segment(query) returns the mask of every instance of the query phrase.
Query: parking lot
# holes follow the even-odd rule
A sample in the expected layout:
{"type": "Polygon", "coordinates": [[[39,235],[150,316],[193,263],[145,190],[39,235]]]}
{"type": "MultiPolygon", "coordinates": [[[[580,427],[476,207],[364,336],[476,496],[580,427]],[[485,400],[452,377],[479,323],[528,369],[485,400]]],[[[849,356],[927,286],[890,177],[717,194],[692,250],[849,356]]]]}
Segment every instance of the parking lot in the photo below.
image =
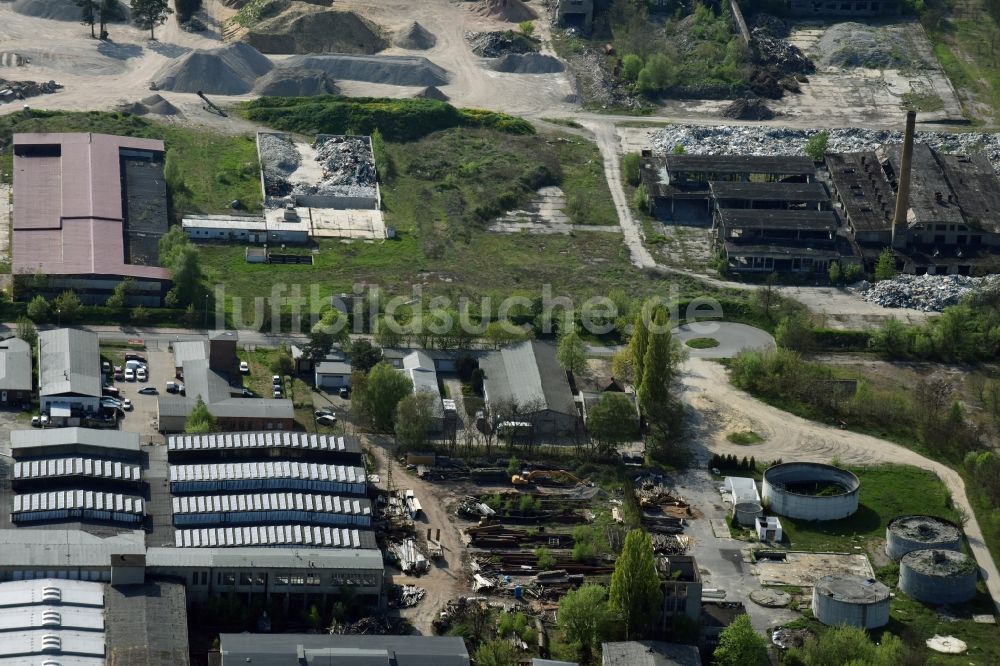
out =
{"type": "MultiPolygon", "coordinates": [[[[157,429],[157,395],[145,395],[137,392],[144,387],[155,387],[160,395],[166,392],[166,381],[175,380],[174,363],[172,354],[165,350],[136,351],[148,361],[148,377],[145,382],[135,381],[115,381],[114,386],[119,389],[121,399],[128,398],[135,405],[132,411],[126,412],[120,426],[122,430],[139,433],[143,443],[162,441],[157,429]]],[[[117,357],[121,357],[121,351],[116,349],[112,353],[117,357]]],[[[120,365],[120,361],[115,361],[115,365],[120,365]]]]}

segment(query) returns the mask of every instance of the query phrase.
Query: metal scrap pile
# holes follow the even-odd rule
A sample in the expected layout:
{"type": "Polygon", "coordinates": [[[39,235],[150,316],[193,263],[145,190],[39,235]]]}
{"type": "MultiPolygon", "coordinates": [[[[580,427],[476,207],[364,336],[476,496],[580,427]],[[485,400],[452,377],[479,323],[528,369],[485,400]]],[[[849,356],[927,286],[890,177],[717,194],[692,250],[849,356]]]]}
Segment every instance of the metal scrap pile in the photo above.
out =
{"type": "Polygon", "coordinates": [[[15,81],[0,79],[0,103],[11,102],[17,100],[21,100],[35,96],[54,93],[63,88],[62,84],[58,84],[54,81],[43,82],[27,81],[15,81]]]}
{"type": "Polygon", "coordinates": [[[374,160],[369,141],[366,137],[318,136],[314,145],[317,151],[316,159],[322,167],[322,179],[314,185],[295,185],[294,194],[324,194],[365,197],[372,196],[376,181],[374,160]]]}
{"type": "Polygon", "coordinates": [[[390,595],[389,605],[393,608],[407,608],[414,607],[420,603],[426,595],[426,590],[422,588],[410,585],[404,585],[400,586],[393,586],[390,595]]]}
{"type": "Polygon", "coordinates": [[[482,502],[477,498],[472,496],[466,496],[460,500],[456,512],[458,516],[469,518],[477,519],[481,517],[490,517],[496,514],[494,510],[486,504],[482,502]]]}
{"type": "MultiPolygon", "coordinates": [[[[801,156],[810,137],[821,131],[817,129],[796,129],[781,127],[745,126],[736,125],[702,126],[677,124],[669,126],[651,135],[651,145],[655,153],[664,154],[671,153],[678,144],[689,154],[714,155],[782,155],[801,156]]],[[[985,156],[996,170],[1000,171],[1000,133],[974,133],[916,132],[916,140],[944,153],[972,154],[979,153],[985,156]]],[[[902,144],[902,132],[859,128],[826,129],[829,135],[828,152],[856,152],[872,150],[886,144],[902,144]]]]}
{"type": "Polygon", "coordinates": [[[663,482],[663,478],[655,475],[636,478],[635,483],[635,493],[642,511],[641,520],[645,527],[651,532],[662,534],[678,534],[684,531],[685,517],[690,515],[690,507],[684,500],[672,494],[663,482]]]}
{"type": "Polygon", "coordinates": [[[892,308],[910,308],[928,312],[936,312],[957,304],[969,294],[986,289],[1000,289],[1000,276],[994,275],[981,278],[958,275],[900,275],[890,280],[884,280],[871,284],[863,281],[856,289],[865,301],[892,308]]]}
{"type": "Polygon", "coordinates": [[[406,635],[411,629],[408,622],[402,618],[394,617],[380,616],[378,617],[367,617],[351,624],[339,624],[331,628],[330,633],[338,635],[406,635]]]}
{"type": "Polygon", "coordinates": [[[527,39],[517,39],[512,31],[471,32],[465,32],[465,38],[472,50],[478,57],[495,58],[510,54],[528,53],[535,50],[527,39]]]}
{"type": "Polygon", "coordinates": [[[270,197],[282,197],[291,193],[292,187],[286,178],[300,166],[300,157],[298,151],[290,138],[285,135],[261,133],[258,137],[258,148],[264,179],[265,193],[270,197]]]}

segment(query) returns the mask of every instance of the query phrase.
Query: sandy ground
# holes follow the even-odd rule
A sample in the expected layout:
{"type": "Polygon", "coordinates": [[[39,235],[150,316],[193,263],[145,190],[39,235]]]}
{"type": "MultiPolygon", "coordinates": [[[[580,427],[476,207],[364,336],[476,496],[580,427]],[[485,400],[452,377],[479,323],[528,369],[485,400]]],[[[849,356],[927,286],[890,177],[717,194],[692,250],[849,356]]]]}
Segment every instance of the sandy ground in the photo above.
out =
{"type": "Polygon", "coordinates": [[[731,454],[742,456],[754,455],[758,459],[778,459],[825,462],[837,457],[845,466],[887,463],[910,465],[934,472],[948,488],[955,504],[970,517],[964,527],[972,552],[979,566],[989,592],[996,603],[1000,598],[1000,575],[983,540],[982,533],[966,496],[964,482],[957,472],[942,464],[924,457],[899,445],[869,436],[830,427],[803,419],[768,405],[732,387],[723,366],[708,360],[693,358],[686,362],[683,380],[685,401],[691,406],[696,431],[695,442],[706,463],[710,453],[731,454]],[[729,431],[753,429],[764,438],[764,442],[751,446],[734,445],[725,439],[729,431]]]}

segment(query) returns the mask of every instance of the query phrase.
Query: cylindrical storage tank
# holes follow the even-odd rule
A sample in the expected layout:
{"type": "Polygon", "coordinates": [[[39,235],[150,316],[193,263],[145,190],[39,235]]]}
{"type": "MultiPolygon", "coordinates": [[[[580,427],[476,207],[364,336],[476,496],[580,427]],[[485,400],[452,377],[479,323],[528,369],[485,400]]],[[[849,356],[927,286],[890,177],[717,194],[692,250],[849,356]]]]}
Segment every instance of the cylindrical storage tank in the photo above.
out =
{"type": "Polygon", "coordinates": [[[757,502],[740,502],[734,505],[734,515],[738,524],[747,527],[755,525],[757,517],[763,516],[763,509],[761,504],[757,502]]]}
{"type": "Polygon", "coordinates": [[[825,464],[796,462],[776,465],[767,469],[763,476],[763,499],[770,512],[798,519],[820,521],[841,519],[852,515],[858,510],[860,483],[857,477],[849,471],[825,464]]]}
{"type": "Polygon", "coordinates": [[[897,562],[906,554],[915,550],[934,549],[957,551],[961,550],[962,533],[960,528],[952,522],[932,516],[909,515],[898,517],[890,522],[886,530],[886,554],[897,562]]]}
{"type": "Polygon", "coordinates": [[[911,551],[900,560],[899,588],[912,598],[925,603],[938,605],[967,602],[975,596],[979,570],[974,561],[963,553],[949,550],[927,549],[911,551]]]}
{"type": "Polygon", "coordinates": [[[838,626],[844,624],[869,630],[885,626],[889,622],[890,591],[887,586],[875,580],[853,575],[827,575],[818,580],[814,586],[812,606],[815,617],[827,626],[838,626]]]}

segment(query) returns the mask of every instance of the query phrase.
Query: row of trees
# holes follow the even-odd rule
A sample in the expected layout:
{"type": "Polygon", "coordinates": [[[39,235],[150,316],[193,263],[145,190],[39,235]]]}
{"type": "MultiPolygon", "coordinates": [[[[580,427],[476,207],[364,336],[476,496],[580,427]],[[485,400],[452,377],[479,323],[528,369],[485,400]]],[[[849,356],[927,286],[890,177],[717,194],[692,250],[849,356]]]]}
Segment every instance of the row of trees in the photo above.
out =
{"type": "MultiPolygon", "coordinates": [[[[91,37],[95,38],[95,25],[100,27],[100,40],[108,39],[107,25],[111,22],[123,20],[125,16],[120,0],[73,0],[81,11],[81,22],[91,28],[91,37]]],[[[130,5],[132,21],[141,28],[150,30],[150,38],[155,39],[154,28],[163,24],[174,10],[170,8],[168,0],[131,0],[130,5]]],[[[201,0],[174,0],[180,22],[187,22],[201,6],[201,0]]]]}

